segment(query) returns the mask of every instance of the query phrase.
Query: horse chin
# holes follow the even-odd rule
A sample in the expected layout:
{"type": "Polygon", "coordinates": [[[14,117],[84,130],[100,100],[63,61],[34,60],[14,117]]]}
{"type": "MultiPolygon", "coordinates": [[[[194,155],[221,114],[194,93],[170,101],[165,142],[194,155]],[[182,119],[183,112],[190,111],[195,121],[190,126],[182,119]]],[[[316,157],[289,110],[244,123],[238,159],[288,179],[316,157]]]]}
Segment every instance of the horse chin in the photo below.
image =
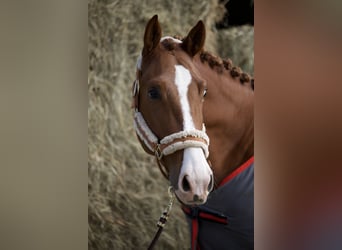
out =
{"type": "Polygon", "coordinates": [[[175,193],[177,200],[182,204],[186,206],[190,206],[192,207],[202,205],[206,203],[207,199],[207,197],[204,198],[200,200],[196,201],[195,201],[188,195],[184,195],[180,190],[176,190],[175,193]]]}

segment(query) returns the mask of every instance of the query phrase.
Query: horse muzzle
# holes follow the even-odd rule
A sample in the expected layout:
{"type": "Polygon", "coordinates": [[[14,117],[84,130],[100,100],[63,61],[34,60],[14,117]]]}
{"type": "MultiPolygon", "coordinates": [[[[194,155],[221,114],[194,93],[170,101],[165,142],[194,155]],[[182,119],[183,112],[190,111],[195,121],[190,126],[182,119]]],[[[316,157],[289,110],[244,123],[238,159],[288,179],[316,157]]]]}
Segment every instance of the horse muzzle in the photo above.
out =
{"type": "Polygon", "coordinates": [[[175,188],[175,193],[178,199],[183,203],[187,205],[200,205],[205,203],[210,192],[213,188],[213,174],[211,169],[205,157],[201,148],[185,148],[184,151],[183,161],[181,169],[179,175],[178,179],[177,188],[175,188]]]}

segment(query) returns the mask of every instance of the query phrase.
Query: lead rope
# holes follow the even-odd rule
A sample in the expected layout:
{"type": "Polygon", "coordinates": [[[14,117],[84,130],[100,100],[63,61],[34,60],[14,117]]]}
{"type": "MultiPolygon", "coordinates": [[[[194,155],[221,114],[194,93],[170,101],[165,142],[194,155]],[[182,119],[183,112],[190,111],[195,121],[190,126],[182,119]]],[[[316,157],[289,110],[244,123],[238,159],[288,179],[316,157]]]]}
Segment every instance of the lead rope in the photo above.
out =
{"type": "Polygon", "coordinates": [[[152,250],[158,239],[166,223],[172,208],[173,203],[175,198],[173,189],[171,186],[168,188],[168,192],[170,199],[168,206],[165,209],[160,217],[158,223],[157,221],[158,230],[155,235],[153,239],[148,248],[148,250],[152,250]]]}

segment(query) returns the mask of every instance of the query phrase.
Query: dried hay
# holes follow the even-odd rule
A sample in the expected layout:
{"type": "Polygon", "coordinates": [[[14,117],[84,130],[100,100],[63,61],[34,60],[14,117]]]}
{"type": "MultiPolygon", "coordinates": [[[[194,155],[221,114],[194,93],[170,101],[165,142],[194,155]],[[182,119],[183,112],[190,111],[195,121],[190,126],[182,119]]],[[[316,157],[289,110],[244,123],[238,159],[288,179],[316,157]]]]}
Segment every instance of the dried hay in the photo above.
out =
{"type": "Polygon", "coordinates": [[[222,58],[229,58],[233,61],[234,65],[240,66],[242,70],[249,74],[253,76],[254,74],[254,27],[250,25],[245,25],[243,26],[232,27],[228,29],[222,30],[221,29],[218,33],[217,40],[218,50],[222,58]]]}

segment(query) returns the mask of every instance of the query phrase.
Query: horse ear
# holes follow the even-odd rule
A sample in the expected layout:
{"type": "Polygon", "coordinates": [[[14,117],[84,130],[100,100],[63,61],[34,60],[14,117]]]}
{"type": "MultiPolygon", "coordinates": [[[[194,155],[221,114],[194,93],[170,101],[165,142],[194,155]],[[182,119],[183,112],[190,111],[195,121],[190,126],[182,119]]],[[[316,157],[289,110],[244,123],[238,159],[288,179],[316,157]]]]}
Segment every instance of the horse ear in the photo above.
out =
{"type": "Polygon", "coordinates": [[[151,51],[159,44],[161,37],[161,28],[158,21],[158,15],[154,15],[149,21],[146,26],[145,30],[144,39],[144,45],[142,53],[143,56],[150,52],[151,51]]]}
{"type": "Polygon", "coordinates": [[[182,45],[184,50],[192,57],[194,56],[203,49],[204,44],[206,35],[205,27],[204,23],[200,20],[196,25],[196,26],[191,29],[189,33],[183,41],[182,45]]]}

